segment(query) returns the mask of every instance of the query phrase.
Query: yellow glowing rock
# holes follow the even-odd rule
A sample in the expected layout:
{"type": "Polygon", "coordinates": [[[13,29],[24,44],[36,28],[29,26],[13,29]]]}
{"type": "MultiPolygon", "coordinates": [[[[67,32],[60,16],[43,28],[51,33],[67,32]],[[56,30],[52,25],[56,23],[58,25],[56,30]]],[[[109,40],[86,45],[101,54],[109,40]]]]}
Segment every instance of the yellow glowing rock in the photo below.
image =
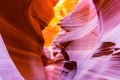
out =
{"type": "Polygon", "coordinates": [[[45,39],[45,46],[50,46],[53,39],[58,32],[59,30],[59,26],[56,24],[59,23],[60,19],[61,19],[68,14],[73,10],[75,6],[78,1],[79,0],[60,0],[56,6],[54,8],[55,15],[53,19],[51,21],[48,27],[43,30],[43,35],[45,39]]]}

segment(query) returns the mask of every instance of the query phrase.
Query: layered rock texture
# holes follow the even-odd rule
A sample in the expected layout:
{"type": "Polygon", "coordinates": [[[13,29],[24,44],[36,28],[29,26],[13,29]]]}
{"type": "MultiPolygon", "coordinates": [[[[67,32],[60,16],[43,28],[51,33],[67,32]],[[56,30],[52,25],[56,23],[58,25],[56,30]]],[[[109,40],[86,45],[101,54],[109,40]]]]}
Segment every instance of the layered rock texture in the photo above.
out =
{"type": "Polygon", "coordinates": [[[56,6],[57,0],[10,0],[12,1],[4,0],[0,0],[0,80],[120,80],[120,36],[119,38],[120,32],[120,4],[119,0],[60,0],[56,6]],[[46,47],[51,47],[50,50],[46,47]],[[45,44],[43,43],[45,38],[45,44]]]}

